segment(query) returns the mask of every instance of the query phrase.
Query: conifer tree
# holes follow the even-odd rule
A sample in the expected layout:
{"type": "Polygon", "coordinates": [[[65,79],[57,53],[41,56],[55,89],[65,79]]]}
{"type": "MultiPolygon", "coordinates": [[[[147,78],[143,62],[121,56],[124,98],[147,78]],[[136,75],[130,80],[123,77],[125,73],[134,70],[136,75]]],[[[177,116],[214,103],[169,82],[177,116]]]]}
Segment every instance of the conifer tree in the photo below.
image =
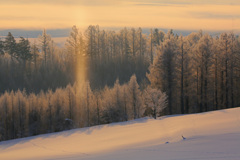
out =
{"type": "Polygon", "coordinates": [[[47,34],[45,28],[42,33],[43,34],[39,36],[39,39],[42,51],[44,55],[44,63],[46,67],[47,64],[47,57],[49,53],[51,38],[51,36],[47,34]]]}
{"type": "Polygon", "coordinates": [[[16,44],[17,46],[16,41],[15,39],[11,33],[12,32],[8,32],[8,34],[6,38],[5,39],[4,44],[4,48],[5,52],[6,52],[10,55],[12,60],[14,59],[12,58],[17,58],[16,49],[16,44]]]}
{"type": "Polygon", "coordinates": [[[17,44],[17,55],[18,59],[22,59],[23,60],[23,64],[25,68],[26,66],[26,61],[28,61],[32,60],[33,55],[32,54],[30,50],[30,44],[29,40],[27,40],[22,37],[20,37],[20,39],[18,43],[17,44]]]}
{"type": "Polygon", "coordinates": [[[34,68],[36,71],[37,67],[37,60],[39,56],[39,48],[37,46],[35,40],[33,44],[31,47],[32,59],[34,64],[34,68]]]}
{"type": "Polygon", "coordinates": [[[132,108],[132,112],[133,116],[134,119],[139,118],[142,114],[142,102],[141,95],[138,83],[137,82],[136,75],[132,75],[134,76],[131,76],[129,83],[128,81],[129,97],[129,104],[132,108]]]}
{"type": "Polygon", "coordinates": [[[3,55],[4,53],[4,43],[0,38],[0,55],[3,55]]]}

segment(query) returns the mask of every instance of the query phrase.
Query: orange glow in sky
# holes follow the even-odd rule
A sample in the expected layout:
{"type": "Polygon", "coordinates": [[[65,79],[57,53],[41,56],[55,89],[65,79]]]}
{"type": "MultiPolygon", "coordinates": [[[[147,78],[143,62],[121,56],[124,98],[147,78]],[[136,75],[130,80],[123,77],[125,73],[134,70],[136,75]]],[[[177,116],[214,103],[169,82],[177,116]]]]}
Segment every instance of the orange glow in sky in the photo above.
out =
{"type": "Polygon", "coordinates": [[[0,17],[0,29],[12,29],[16,28],[27,29],[40,29],[45,28],[50,29],[69,28],[74,25],[81,27],[85,27],[91,24],[94,25],[99,25],[103,27],[153,27],[179,29],[187,29],[220,30],[240,30],[240,3],[235,0],[200,0],[192,3],[188,0],[138,0],[94,0],[90,1],[82,0],[51,0],[51,2],[44,0],[8,0],[10,1],[0,0],[0,8],[1,12],[0,17]]]}

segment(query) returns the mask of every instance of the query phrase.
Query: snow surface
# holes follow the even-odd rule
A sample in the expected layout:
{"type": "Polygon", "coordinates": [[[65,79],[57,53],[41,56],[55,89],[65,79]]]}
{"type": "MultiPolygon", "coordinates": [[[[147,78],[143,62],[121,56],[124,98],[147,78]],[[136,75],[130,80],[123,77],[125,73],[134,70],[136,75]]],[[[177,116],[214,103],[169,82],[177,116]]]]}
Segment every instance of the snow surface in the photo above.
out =
{"type": "Polygon", "coordinates": [[[229,109],[197,114],[168,116],[162,117],[156,120],[149,118],[143,118],[131,121],[98,126],[67,131],[7,141],[0,143],[0,160],[57,160],[61,159],[66,160],[203,160],[240,160],[240,108],[229,109]],[[186,138],[184,141],[182,135],[186,138]]]}

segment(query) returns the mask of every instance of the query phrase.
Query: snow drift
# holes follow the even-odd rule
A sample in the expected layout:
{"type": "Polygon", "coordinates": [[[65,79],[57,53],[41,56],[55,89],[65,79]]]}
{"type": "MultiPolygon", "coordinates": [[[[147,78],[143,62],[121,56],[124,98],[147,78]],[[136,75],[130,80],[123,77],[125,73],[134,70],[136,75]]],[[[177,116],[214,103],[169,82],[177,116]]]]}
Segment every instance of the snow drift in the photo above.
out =
{"type": "Polygon", "coordinates": [[[239,147],[240,149],[240,108],[234,108],[197,114],[168,116],[162,117],[156,120],[151,118],[145,118],[124,122],[79,129],[25,138],[7,141],[0,143],[0,160],[38,160],[42,159],[51,160],[60,159],[75,160],[79,159],[106,160],[121,160],[128,159],[135,160],[146,159],[151,160],[164,159],[175,159],[179,160],[194,159],[218,159],[239,160],[240,156],[239,147]],[[187,138],[184,141],[183,137],[187,138]]]}

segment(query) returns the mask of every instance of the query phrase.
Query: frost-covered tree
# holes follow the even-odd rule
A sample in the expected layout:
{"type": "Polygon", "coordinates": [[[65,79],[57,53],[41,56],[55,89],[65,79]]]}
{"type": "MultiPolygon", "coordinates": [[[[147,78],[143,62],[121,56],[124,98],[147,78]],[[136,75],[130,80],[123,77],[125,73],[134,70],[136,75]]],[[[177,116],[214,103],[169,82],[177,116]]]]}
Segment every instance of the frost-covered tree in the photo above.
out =
{"type": "Polygon", "coordinates": [[[92,96],[94,96],[93,99],[94,102],[92,103],[94,104],[93,107],[94,107],[93,110],[93,124],[99,125],[100,123],[101,125],[102,119],[102,96],[100,91],[98,91],[92,96]]]}
{"type": "Polygon", "coordinates": [[[66,118],[64,113],[65,107],[64,108],[65,104],[65,97],[62,96],[64,95],[62,89],[57,89],[55,93],[51,96],[51,102],[50,100],[51,106],[51,112],[53,113],[52,116],[52,122],[53,132],[55,132],[60,131],[64,129],[64,122],[65,118],[66,118]]]}
{"type": "Polygon", "coordinates": [[[83,90],[84,96],[84,108],[86,116],[86,124],[88,127],[91,126],[91,120],[92,104],[93,94],[91,89],[90,84],[89,82],[86,82],[83,90]]]}
{"type": "Polygon", "coordinates": [[[132,114],[134,119],[139,118],[142,114],[143,111],[142,104],[141,94],[138,83],[137,82],[136,75],[132,75],[134,76],[131,76],[130,81],[128,83],[128,88],[129,104],[132,108],[132,114]]]}
{"type": "Polygon", "coordinates": [[[180,100],[181,112],[182,114],[191,112],[190,111],[190,96],[192,92],[193,83],[192,85],[190,82],[193,81],[193,67],[192,60],[193,55],[191,49],[191,45],[187,37],[180,36],[178,39],[178,49],[179,49],[177,57],[177,62],[178,74],[175,76],[179,77],[180,81],[180,100]]]}
{"type": "Polygon", "coordinates": [[[74,25],[72,28],[72,31],[71,31],[69,36],[66,42],[66,46],[71,57],[72,62],[73,61],[76,61],[77,64],[79,62],[79,58],[85,54],[84,51],[85,53],[85,43],[84,38],[81,32],[77,27],[77,26],[74,25]]]}
{"type": "Polygon", "coordinates": [[[34,94],[30,94],[28,98],[29,98],[29,114],[28,116],[29,120],[28,118],[29,126],[29,134],[30,136],[39,134],[40,133],[40,129],[41,125],[40,124],[41,120],[40,117],[39,106],[37,105],[38,101],[38,99],[36,95],[34,94]]]}
{"type": "Polygon", "coordinates": [[[87,43],[87,54],[91,56],[92,59],[95,54],[96,56],[97,50],[97,41],[98,39],[96,35],[97,31],[96,30],[96,26],[90,25],[85,32],[85,35],[87,43]]]}
{"type": "Polygon", "coordinates": [[[168,107],[169,111],[169,115],[173,113],[173,97],[175,92],[174,91],[174,87],[176,83],[176,56],[178,52],[178,47],[176,42],[176,38],[174,36],[171,32],[169,32],[166,37],[167,39],[162,43],[159,54],[154,58],[153,64],[149,67],[150,72],[147,76],[151,83],[152,87],[160,89],[165,92],[168,96],[169,100],[168,107]]]}
{"type": "Polygon", "coordinates": [[[114,98],[112,92],[113,94],[113,90],[106,86],[105,87],[102,93],[102,95],[103,101],[102,99],[103,109],[102,118],[104,123],[107,123],[116,122],[116,118],[120,117],[118,116],[119,112],[115,109],[117,109],[114,105],[114,98]]]}
{"type": "Polygon", "coordinates": [[[112,90],[113,90],[114,104],[113,104],[116,108],[117,112],[119,112],[119,116],[117,121],[124,121],[125,117],[124,119],[126,113],[125,109],[124,100],[123,90],[121,88],[123,87],[119,84],[119,80],[117,79],[112,90]]]}
{"type": "Polygon", "coordinates": [[[73,120],[74,118],[74,112],[76,108],[75,107],[76,103],[75,105],[76,94],[75,94],[72,86],[68,85],[66,88],[67,94],[66,92],[67,96],[68,105],[67,103],[68,107],[69,106],[67,110],[68,113],[65,114],[67,115],[66,118],[73,120]]]}
{"type": "Polygon", "coordinates": [[[72,32],[71,30],[70,35],[66,42],[66,44],[68,48],[72,53],[72,54],[76,55],[79,54],[79,32],[78,28],[74,25],[72,28],[72,32]]]}
{"type": "Polygon", "coordinates": [[[43,34],[39,36],[39,39],[43,55],[44,55],[44,63],[46,67],[47,64],[47,57],[49,53],[51,38],[51,37],[48,33],[47,35],[45,28],[42,33],[43,34]]]}
{"type": "Polygon", "coordinates": [[[129,85],[126,84],[122,85],[121,89],[122,97],[123,112],[123,118],[126,122],[127,121],[129,116],[128,111],[129,113],[128,109],[129,111],[128,105],[129,101],[128,100],[128,86],[129,85]]]}
{"type": "Polygon", "coordinates": [[[234,55],[234,47],[233,42],[234,44],[234,39],[235,37],[231,34],[223,33],[220,35],[219,42],[219,51],[221,55],[221,66],[222,70],[221,77],[221,102],[222,108],[228,108],[231,100],[232,100],[230,92],[231,92],[231,73],[233,70],[233,61],[232,55],[234,55]]]}
{"type": "Polygon", "coordinates": [[[156,119],[157,116],[159,116],[161,111],[167,107],[167,96],[166,94],[161,92],[161,90],[155,88],[147,87],[149,88],[145,89],[143,96],[144,94],[144,101],[146,106],[146,110],[149,110],[149,108],[152,112],[153,117],[156,119]]]}
{"type": "Polygon", "coordinates": [[[129,56],[129,55],[131,52],[130,44],[129,40],[128,36],[129,37],[128,35],[129,33],[128,29],[125,27],[124,29],[119,32],[122,32],[123,36],[123,48],[125,56],[129,56]]]}
{"type": "Polygon", "coordinates": [[[200,102],[199,111],[202,112],[203,110],[207,111],[209,106],[208,104],[209,102],[209,74],[212,64],[212,59],[213,55],[212,50],[213,40],[212,42],[212,37],[207,34],[204,34],[200,39],[198,43],[198,45],[196,49],[196,52],[195,57],[196,55],[195,61],[198,65],[200,76],[200,102]]]}
{"type": "Polygon", "coordinates": [[[122,116],[121,105],[120,94],[120,90],[119,86],[116,85],[119,85],[115,83],[115,87],[113,88],[105,87],[103,93],[102,91],[103,97],[102,101],[103,109],[102,118],[104,123],[109,123],[121,121],[124,118],[120,117],[122,116]]]}
{"type": "Polygon", "coordinates": [[[19,138],[24,137],[29,134],[27,134],[28,128],[28,105],[27,96],[25,91],[21,92],[19,89],[15,94],[16,106],[16,112],[19,112],[15,114],[16,118],[17,125],[15,126],[19,127],[16,129],[18,139],[19,138]]]}

